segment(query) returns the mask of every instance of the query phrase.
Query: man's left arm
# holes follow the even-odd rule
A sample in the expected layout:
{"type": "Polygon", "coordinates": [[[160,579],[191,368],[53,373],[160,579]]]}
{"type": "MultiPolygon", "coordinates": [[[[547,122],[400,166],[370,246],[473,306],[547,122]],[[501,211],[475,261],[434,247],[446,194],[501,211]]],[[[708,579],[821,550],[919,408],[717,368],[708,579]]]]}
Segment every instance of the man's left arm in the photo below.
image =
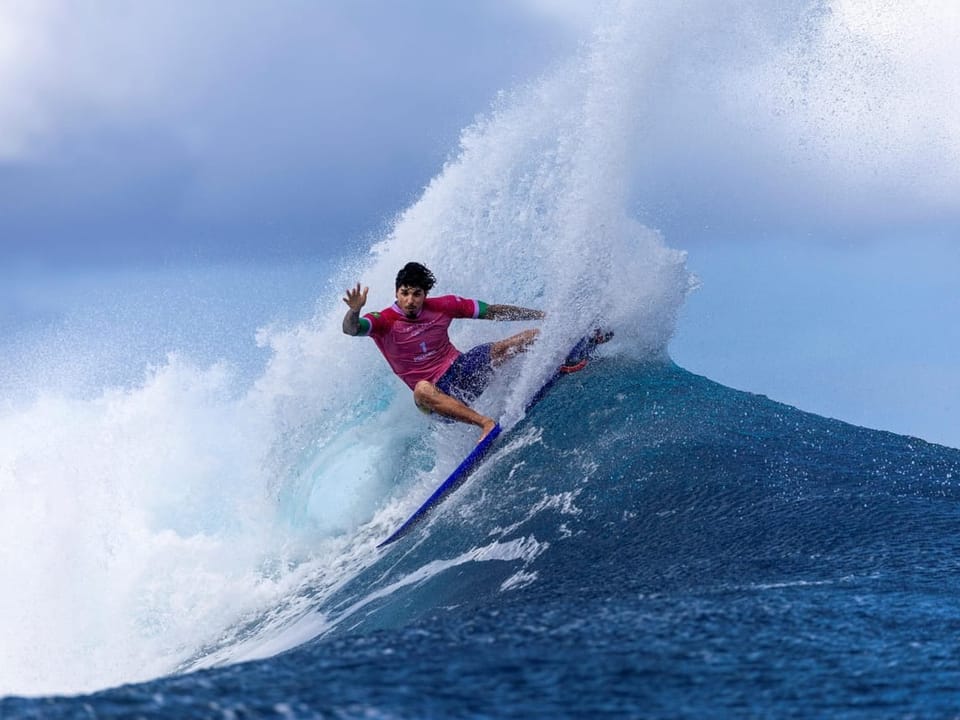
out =
{"type": "Polygon", "coordinates": [[[479,316],[481,319],[494,320],[505,320],[509,321],[542,319],[546,316],[543,311],[510,305],[500,304],[491,304],[486,306],[485,311],[479,316]]]}

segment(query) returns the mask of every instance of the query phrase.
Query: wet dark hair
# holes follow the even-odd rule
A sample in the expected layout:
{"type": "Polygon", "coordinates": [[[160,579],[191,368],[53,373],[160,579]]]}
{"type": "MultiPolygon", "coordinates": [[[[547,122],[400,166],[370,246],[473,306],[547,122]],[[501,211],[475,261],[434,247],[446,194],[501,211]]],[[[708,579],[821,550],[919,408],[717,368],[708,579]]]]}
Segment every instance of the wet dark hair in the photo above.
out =
{"type": "Polygon", "coordinates": [[[416,262],[409,262],[397,273],[395,290],[398,290],[402,286],[422,289],[428,293],[434,286],[436,279],[432,272],[425,266],[416,262]]]}

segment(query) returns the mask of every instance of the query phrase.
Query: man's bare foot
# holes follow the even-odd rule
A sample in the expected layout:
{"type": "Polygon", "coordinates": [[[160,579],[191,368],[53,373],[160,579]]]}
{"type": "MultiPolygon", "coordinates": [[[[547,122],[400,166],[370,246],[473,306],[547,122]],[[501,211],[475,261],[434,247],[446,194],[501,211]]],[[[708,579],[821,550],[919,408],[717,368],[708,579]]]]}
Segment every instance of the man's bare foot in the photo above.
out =
{"type": "Polygon", "coordinates": [[[478,444],[483,441],[486,436],[496,427],[496,421],[490,418],[485,418],[481,426],[482,432],[480,437],[478,441],[478,444]]]}

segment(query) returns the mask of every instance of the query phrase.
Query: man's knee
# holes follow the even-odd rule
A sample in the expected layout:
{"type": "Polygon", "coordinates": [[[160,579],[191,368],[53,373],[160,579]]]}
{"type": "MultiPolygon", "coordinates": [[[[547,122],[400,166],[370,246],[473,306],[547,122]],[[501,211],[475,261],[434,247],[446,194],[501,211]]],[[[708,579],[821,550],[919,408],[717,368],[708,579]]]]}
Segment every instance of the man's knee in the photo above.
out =
{"type": "Polygon", "coordinates": [[[432,401],[438,391],[435,385],[425,380],[420,380],[414,387],[413,396],[414,394],[414,401],[418,407],[429,410],[432,409],[432,401]]]}

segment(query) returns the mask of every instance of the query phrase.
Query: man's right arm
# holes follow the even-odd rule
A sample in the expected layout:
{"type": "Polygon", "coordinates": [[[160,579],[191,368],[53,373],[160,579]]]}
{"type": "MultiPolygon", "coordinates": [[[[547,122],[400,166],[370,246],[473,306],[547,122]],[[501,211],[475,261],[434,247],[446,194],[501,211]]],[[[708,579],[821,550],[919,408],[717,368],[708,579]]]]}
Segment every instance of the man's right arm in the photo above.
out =
{"type": "Polygon", "coordinates": [[[369,288],[365,287],[361,290],[360,283],[357,283],[356,287],[352,289],[348,289],[343,300],[348,306],[348,310],[343,318],[342,329],[344,333],[353,336],[360,334],[360,312],[366,301],[369,288]]]}
{"type": "Polygon", "coordinates": [[[360,320],[359,312],[352,310],[348,310],[345,315],[342,325],[342,329],[345,334],[353,336],[356,336],[360,334],[359,320],[360,320]]]}
{"type": "Polygon", "coordinates": [[[510,305],[498,304],[486,305],[486,311],[480,316],[482,319],[495,320],[530,320],[541,319],[545,317],[545,313],[543,311],[510,305]]]}

